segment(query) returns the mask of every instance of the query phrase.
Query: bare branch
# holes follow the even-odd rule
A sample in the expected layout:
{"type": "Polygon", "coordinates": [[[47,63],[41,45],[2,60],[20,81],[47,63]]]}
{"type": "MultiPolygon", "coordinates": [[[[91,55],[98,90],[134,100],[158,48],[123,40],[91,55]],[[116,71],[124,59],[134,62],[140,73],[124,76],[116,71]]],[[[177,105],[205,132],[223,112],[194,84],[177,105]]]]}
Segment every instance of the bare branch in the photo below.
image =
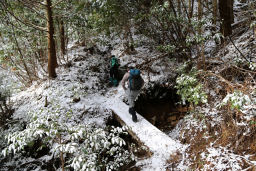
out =
{"type": "Polygon", "coordinates": [[[25,25],[29,27],[33,27],[35,29],[47,32],[47,29],[33,24],[26,21],[25,20],[24,18],[22,22],[22,19],[20,19],[16,16],[15,15],[14,13],[9,10],[8,9],[2,1],[0,1],[1,4],[5,7],[5,11],[7,12],[19,22],[24,24],[25,25]]]}
{"type": "Polygon", "coordinates": [[[236,49],[246,61],[250,63],[250,62],[243,54],[234,43],[230,36],[228,36],[229,39],[236,49]]]}
{"type": "Polygon", "coordinates": [[[47,20],[47,18],[41,14],[37,12],[34,8],[31,7],[31,5],[26,5],[28,4],[24,3],[24,0],[20,1],[22,0],[17,0],[25,6],[23,7],[26,7],[37,14],[40,18],[47,20]]]}

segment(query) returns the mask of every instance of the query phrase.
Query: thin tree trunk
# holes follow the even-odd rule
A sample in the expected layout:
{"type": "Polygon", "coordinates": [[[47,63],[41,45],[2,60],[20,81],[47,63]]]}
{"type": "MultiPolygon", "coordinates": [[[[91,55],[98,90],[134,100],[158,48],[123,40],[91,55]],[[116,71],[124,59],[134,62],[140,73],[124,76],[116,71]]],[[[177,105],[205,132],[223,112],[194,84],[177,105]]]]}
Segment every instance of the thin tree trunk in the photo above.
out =
{"type": "Polygon", "coordinates": [[[181,0],[177,0],[178,9],[177,12],[178,10],[178,15],[181,16],[181,0]]]}
{"type": "MultiPolygon", "coordinates": [[[[29,79],[28,79],[30,84],[31,82],[32,84],[32,79],[27,65],[24,58],[23,54],[21,50],[17,39],[16,36],[14,29],[14,26],[11,24],[14,37],[15,42],[19,53],[20,54],[21,62],[22,63],[24,68],[22,69],[25,69],[27,75],[29,79]]],[[[12,62],[14,65],[14,66],[18,66],[18,64],[14,62],[11,58],[11,55],[10,58],[12,62]]],[[[8,17],[8,21],[11,23],[9,18],[8,17]]]]}
{"type": "Polygon", "coordinates": [[[130,48],[130,49],[133,53],[135,51],[134,42],[134,41],[131,30],[129,28],[129,38],[131,43],[130,48]]]}
{"type": "Polygon", "coordinates": [[[194,0],[189,0],[189,18],[192,18],[193,16],[194,2],[194,0]]]}
{"type": "Polygon", "coordinates": [[[208,0],[206,1],[206,5],[207,9],[209,9],[209,5],[210,7],[209,2],[208,0]]]}
{"type": "Polygon", "coordinates": [[[254,26],[254,36],[256,40],[256,26],[254,26]]]}
{"type": "MultiPolygon", "coordinates": [[[[202,8],[202,4],[201,0],[198,0],[198,21],[200,21],[202,17],[202,11],[203,13],[202,8]]],[[[201,28],[198,29],[201,30],[201,28]]]]}
{"type": "Polygon", "coordinates": [[[217,11],[218,13],[217,8],[217,0],[213,0],[213,24],[216,25],[217,23],[217,13],[218,15],[217,11]]]}
{"type": "Polygon", "coordinates": [[[60,134],[58,135],[59,141],[60,146],[61,144],[62,150],[60,152],[60,157],[61,163],[62,171],[65,171],[65,167],[64,166],[65,164],[63,152],[62,149],[63,151],[62,138],[61,140],[61,135],[60,134]]]}
{"type": "MultiPolygon", "coordinates": [[[[43,42],[42,38],[40,38],[40,40],[38,42],[37,46],[39,47],[35,53],[35,57],[36,57],[39,63],[39,64],[43,70],[45,74],[46,73],[47,75],[47,69],[45,68],[45,64],[47,61],[46,54],[47,50],[44,48],[42,48],[44,43],[43,42]]],[[[41,35],[41,31],[39,34],[39,37],[44,37],[44,35],[41,35]]]]}
{"type": "MultiPolygon", "coordinates": [[[[182,33],[181,32],[182,29],[179,23],[175,22],[172,22],[174,30],[175,30],[177,38],[178,39],[182,42],[183,40],[184,42],[184,38],[182,33]]],[[[171,0],[169,0],[170,5],[170,9],[172,10],[175,17],[177,18],[178,16],[177,11],[176,13],[175,7],[171,0]]]]}
{"type": "Polygon", "coordinates": [[[66,54],[66,49],[65,46],[66,48],[65,43],[65,34],[64,23],[62,19],[60,19],[60,34],[61,48],[61,52],[63,56],[66,54]]]}
{"type": "MultiPolygon", "coordinates": [[[[205,69],[205,62],[204,51],[204,47],[203,45],[200,47],[198,47],[198,53],[199,55],[198,62],[197,66],[198,64],[198,69],[201,69],[201,63],[200,59],[202,59],[204,71],[205,69]]],[[[198,21],[200,22],[202,18],[203,13],[202,2],[201,0],[198,0],[198,21]]],[[[200,26],[198,29],[198,33],[201,37],[202,33],[202,29],[200,26]]]]}
{"type": "Polygon", "coordinates": [[[48,73],[47,72],[44,67],[41,61],[42,56],[41,56],[40,52],[41,54],[40,50],[36,50],[38,51],[34,52],[35,57],[37,60],[40,66],[44,73],[48,73]]]}
{"type": "Polygon", "coordinates": [[[192,0],[189,0],[188,4],[188,8],[189,18],[191,18],[191,14],[190,16],[191,13],[192,5],[192,0]]]}
{"type": "Polygon", "coordinates": [[[48,35],[47,33],[48,39],[48,73],[50,78],[54,78],[57,77],[56,70],[55,70],[57,66],[56,49],[55,50],[54,33],[53,19],[52,15],[51,0],[46,0],[46,4],[47,20],[47,27],[48,35]]]}
{"type": "MultiPolygon", "coordinates": [[[[13,31],[14,38],[18,49],[18,51],[20,55],[21,61],[23,65],[29,79],[29,83],[32,83],[32,79],[27,65],[25,61],[24,57],[22,53],[18,42],[16,38],[16,36],[14,30],[13,31]]],[[[12,28],[13,30],[13,27],[12,28]]]]}

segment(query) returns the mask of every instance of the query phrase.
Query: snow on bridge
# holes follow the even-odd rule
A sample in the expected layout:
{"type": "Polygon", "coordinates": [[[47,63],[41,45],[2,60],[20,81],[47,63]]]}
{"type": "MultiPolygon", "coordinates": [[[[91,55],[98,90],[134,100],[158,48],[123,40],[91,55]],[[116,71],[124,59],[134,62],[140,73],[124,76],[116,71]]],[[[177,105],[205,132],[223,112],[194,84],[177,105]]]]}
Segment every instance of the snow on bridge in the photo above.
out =
{"type": "Polygon", "coordinates": [[[129,133],[140,143],[148,147],[152,155],[148,158],[142,161],[138,161],[136,165],[142,167],[142,170],[149,171],[164,171],[166,167],[166,162],[170,159],[171,155],[176,153],[176,152],[181,150],[184,146],[178,142],[172,139],[149,122],[145,118],[138,114],[137,113],[138,119],[136,123],[132,121],[132,118],[128,111],[128,107],[120,98],[120,94],[124,94],[123,90],[119,86],[117,91],[116,89],[115,94],[106,101],[108,107],[112,110],[114,115],[121,124],[126,125],[130,128],[129,133]]]}

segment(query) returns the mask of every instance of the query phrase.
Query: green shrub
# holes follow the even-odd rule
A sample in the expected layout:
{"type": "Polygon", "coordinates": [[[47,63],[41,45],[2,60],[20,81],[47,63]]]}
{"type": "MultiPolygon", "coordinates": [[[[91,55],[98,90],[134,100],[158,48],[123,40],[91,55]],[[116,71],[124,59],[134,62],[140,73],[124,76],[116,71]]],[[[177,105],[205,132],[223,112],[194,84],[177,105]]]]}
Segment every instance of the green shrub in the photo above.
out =
{"type": "MultiPolygon", "coordinates": [[[[200,103],[207,103],[207,96],[205,92],[203,90],[203,86],[196,77],[198,73],[196,69],[195,68],[191,68],[193,69],[187,74],[184,73],[179,76],[176,81],[176,85],[175,88],[177,88],[177,94],[181,96],[181,99],[184,105],[186,102],[186,101],[193,104],[193,105],[197,105],[200,103]]],[[[187,64],[186,64],[181,67],[180,71],[183,72],[186,67],[187,64]]]]}
{"type": "Polygon", "coordinates": [[[13,152],[13,154],[24,151],[24,148],[39,139],[43,141],[43,146],[46,146],[50,148],[50,152],[57,156],[64,156],[61,154],[70,154],[69,161],[65,163],[77,170],[118,170],[118,168],[134,159],[134,157],[124,148],[126,144],[124,140],[119,136],[122,134],[127,134],[125,127],[119,128],[112,127],[110,131],[107,131],[101,128],[97,128],[83,125],[82,124],[74,125],[66,121],[71,117],[72,111],[63,113],[59,107],[56,107],[52,109],[42,109],[38,112],[31,113],[31,118],[30,122],[24,130],[11,133],[6,136],[9,145],[1,153],[5,156],[13,152]]]}
{"type": "Polygon", "coordinates": [[[239,90],[235,90],[234,93],[228,94],[226,96],[218,106],[219,107],[221,107],[225,105],[230,104],[230,108],[233,109],[235,109],[239,111],[243,110],[246,105],[250,105],[252,102],[248,95],[246,95],[239,90]]]}

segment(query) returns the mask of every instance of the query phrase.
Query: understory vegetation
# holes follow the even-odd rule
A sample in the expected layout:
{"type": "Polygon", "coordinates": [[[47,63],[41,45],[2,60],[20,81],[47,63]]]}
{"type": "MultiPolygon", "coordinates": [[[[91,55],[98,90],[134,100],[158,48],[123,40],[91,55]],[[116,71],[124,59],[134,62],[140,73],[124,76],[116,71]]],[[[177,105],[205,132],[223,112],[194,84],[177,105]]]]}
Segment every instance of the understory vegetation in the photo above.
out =
{"type": "Polygon", "coordinates": [[[164,111],[167,118],[150,113],[151,123],[157,127],[157,117],[169,121],[172,129],[165,132],[176,142],[182,144],[182,148],[170,156],[164,165],[166,170],[256,170],[256,164],[256,11],[255,0],[232,0],[223,1],[211,0],[207,1],[179,0],[175,1],[165,0],[138,0],[132,1],[110,0],[70,0],[66,1],[50,0],[41,1],[35,0],[5,0],[0,2],[0,111],[0,170],[124,170],[141,169],[149,163],[148,159],[154,155],[148,148],[130,137],[131,129],[127,126],[119,126],[109,123],[113,116],[108,100],[115,97],[125,102],[119,87],[109,87],[109,57],[115,54],[120,60],[120,78],[128,68],[132,66],[140,69],[145,83],[141,95],[147,91],[150,100],[160,100],[167,97],[167,89],[176,95],[169,96],[179,100],[169,99],[177,109],[174,116],[164,111]],[[158,91],[154,90],[158,85],[158,91]]]}
{"type": "Polygon", "coordinates": [[[65,112],[57,107],[54,107],[45,111],[41,108],[39,113],[32,113],[28,115],[31,119],[27,122],[29,123],[24,130],[8,134],[6,138],[9,144],[6,148],[2,150],[2,154],[5,156],[11,153],[23,152],[25,147],[32,148],[37,140],[40,140],[41,144],[35,151],[39,151],[43,149],[50,149],[50,153],[52,153],[53,157],[60,157],[63,169],[66,167],[70,166],[76,170],[99,170],[103,169],[110,170],[116,170],[122,166],[129,163],[130,161],[134,159],[127,150],[122,147],[126,145],[126,142],[119,136],[122,134],[127,134],[125,126],[122,128],[118,127],[109,129],[108,131],[101,128],[92,128],[79,124],[73,125],[67,122],[72,116],[72,111],[65,112]],[[68,160],[66,163],[63,156],[68,156],[68,160]]]}

